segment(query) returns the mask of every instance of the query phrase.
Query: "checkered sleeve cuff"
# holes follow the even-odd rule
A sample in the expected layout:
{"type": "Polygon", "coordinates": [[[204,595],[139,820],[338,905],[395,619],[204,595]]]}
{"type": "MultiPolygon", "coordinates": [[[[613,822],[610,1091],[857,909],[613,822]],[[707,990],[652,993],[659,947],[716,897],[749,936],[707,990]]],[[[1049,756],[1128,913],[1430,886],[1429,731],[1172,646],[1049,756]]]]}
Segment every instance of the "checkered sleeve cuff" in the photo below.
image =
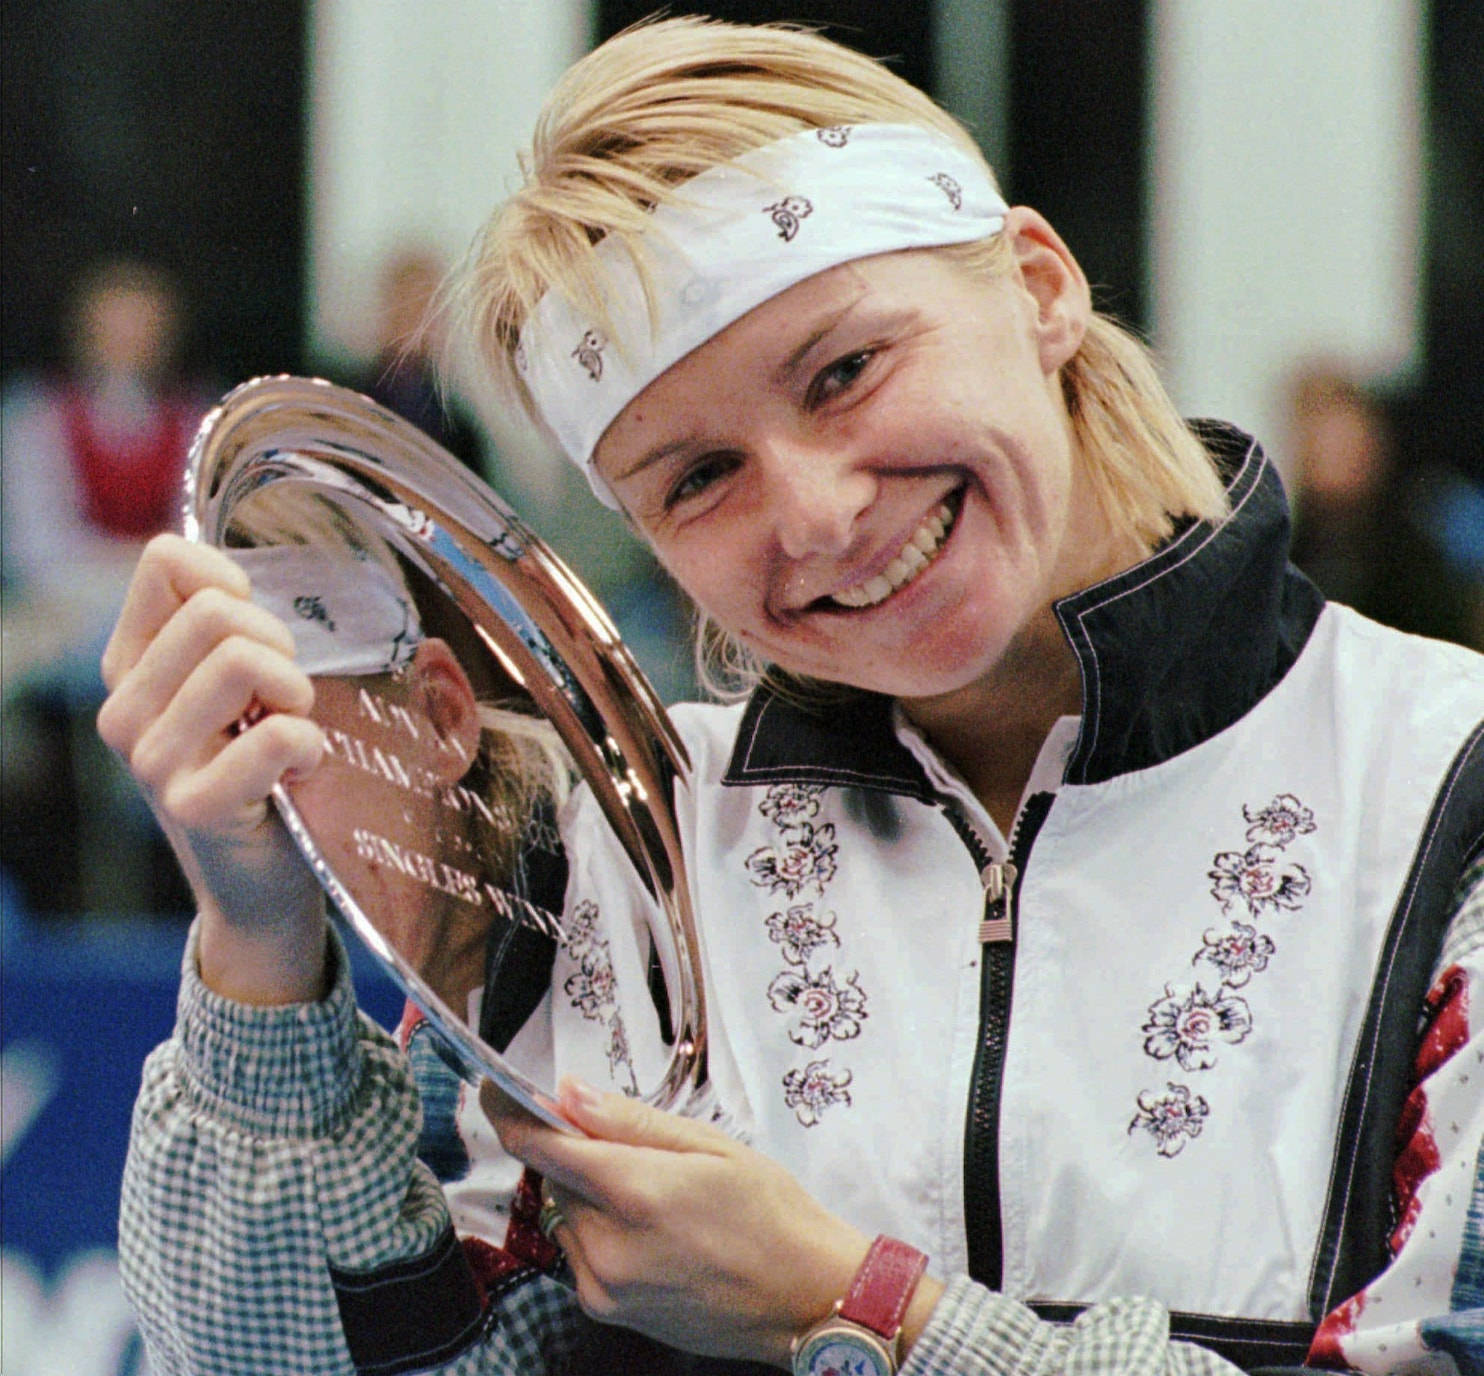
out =
{"type": "Polygon", "coordinates": [[[977,1285],[966,1276],[952,1278],[902,1368],[900,1376],[1002,1376],[1039,1370],[1052,1331],[1042,1322],[1028,1308],[977,1285]]]}
{"type": "Polygon", "coordinates": [[[1149,1298],[1118,1298],[1090,1307],[1069,1326],[1040,1320],[1028,1307],[959,1276],[951,1281],[903,1366],[899,1376],[1048,1376],[1070,1371],[1091,1376],[1238,1376],[1238,1370],[1204,1348],[1170,1340],[1167,1313],[1161,1305],[1149,1298]]]}
{"type": "Polygon", "coordinates": [[[223,1125],[254,1136],[312,1138],[333,1132],[352,1112],[364,1054],[358,1031],[356,1003],[346,954],[332,928],[328,958],[334,963],[334,983],[327,997],[319,1002],[260,1008],[235,1002],[211,991],[200,978],[197,954],[200,923],[193,926],[185,951],[177,1010],[177,1069],[190,1097],[223,1125]]]}

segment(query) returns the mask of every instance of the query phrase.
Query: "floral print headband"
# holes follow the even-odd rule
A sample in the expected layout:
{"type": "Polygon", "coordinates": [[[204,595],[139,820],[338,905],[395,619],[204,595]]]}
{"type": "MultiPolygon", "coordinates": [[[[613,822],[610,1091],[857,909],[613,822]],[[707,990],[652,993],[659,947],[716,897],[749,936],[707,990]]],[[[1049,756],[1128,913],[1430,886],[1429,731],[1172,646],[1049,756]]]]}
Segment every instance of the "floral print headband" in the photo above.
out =
{"type": "Polygon", "coordinates": [[[604,431],[629,401],[662,372],[744,314],[799,282],[840,263],[890,251],[974,241],[1001,231],[1007,208],[981,161],[942,133],[911,125],[870,124],[806,129],[698,174],[654,210],[645,237],[655,295],[653,325],[638,271],[624,246],[611,236],[596,249],[605,271],[605,302],[612,325],[611,336],[552,290],[539,300],[521,333],[514,362],[546,423],[607,506],[618,504],[593,467],[593,453],[604,431]]]}

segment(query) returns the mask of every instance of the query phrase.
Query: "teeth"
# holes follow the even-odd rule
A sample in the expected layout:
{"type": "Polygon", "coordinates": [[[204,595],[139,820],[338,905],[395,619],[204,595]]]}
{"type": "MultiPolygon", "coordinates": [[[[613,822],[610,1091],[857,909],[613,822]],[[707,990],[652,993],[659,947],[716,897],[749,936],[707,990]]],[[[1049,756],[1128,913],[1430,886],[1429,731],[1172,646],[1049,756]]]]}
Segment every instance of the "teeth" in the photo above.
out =
{"type": "Polygon", "coordinates": [[[872,606],[883,601],[893,592],[913,581],[928,564],[941,546],[953,524],[953,511],[945,504],[941,504],[923,522],[881,573],[856,586],[836,592],[831,599],[841,605],[852,608],[872,606]]]}

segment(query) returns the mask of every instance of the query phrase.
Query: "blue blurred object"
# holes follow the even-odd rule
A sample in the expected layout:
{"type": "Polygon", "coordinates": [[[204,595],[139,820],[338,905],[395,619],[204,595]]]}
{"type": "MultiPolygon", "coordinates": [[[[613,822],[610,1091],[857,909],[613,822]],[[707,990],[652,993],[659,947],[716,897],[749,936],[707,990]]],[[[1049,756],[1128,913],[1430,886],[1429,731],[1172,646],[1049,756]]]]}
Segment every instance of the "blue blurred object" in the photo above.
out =
{"type": "Polygon", "coordinates": [[[1484,485],[1473,483],[1459,475],[1450,475],[1430,503],[1431,528],[1444,554],[1452,565],[1465,577],[1475,581],[1484,581],[1484,485]]]}
{"type": "MultiPolygon", "coordinates": [[[[0,1368],[9,1374],[67,1372],[71,1376],[122,1376],[143,1371],[140,1347],[118,1286],[116,1248],[119,1192],[132,1106],[145,1056],[171,1032],[184,933],[179,924],[132,918],[37,923],[18,910],[13,890],[4,895],[4,943],[0,958],[0,996],[3,1000],[3,1154],[0,1163],[0,1237],[3,1241],[5,1324],[0,1336],[0,1368]]],[[[357,948],[351,956],[361,1006],[383,1026],[395,1027],[403,1006],[401,991],[357,948]]]]}

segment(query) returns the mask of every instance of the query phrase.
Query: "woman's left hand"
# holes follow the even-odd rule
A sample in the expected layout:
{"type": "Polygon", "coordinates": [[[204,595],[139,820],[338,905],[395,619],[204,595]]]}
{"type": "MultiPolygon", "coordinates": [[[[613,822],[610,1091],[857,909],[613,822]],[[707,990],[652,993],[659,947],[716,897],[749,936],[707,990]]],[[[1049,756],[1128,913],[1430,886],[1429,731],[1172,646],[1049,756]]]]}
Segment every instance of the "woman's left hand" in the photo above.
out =
{"type": "Polygon", "coordinates": [[[829,1313],[835,1300],[844,1295],[871,1242],[866,1235],[828,1212],[783,1168],[709,1125],[657,1110],[619,1094],[604,1094],[568,1079],[559,1090],[560,1109],[587,1137],[562,1133],[534,1119],[486,1083],[482,1101],[506,1149],[544,1177],[563,1218],[552,1231],[574,1271],[580,1306],[597,1320],[633,1328],[668,1344],[702,1355],[741,1358],[788,1366],[790,1341],[829,1313]]]}

